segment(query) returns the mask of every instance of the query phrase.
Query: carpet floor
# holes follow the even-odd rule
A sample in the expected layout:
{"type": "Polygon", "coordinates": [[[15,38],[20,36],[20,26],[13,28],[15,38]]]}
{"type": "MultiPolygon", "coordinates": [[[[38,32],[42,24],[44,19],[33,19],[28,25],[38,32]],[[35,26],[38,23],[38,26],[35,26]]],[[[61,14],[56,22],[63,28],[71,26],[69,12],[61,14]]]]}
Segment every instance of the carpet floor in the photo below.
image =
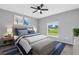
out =
{"type": "MultiPolygon", "coordinates": [[[[73,55],[73,46],[71,45],[66,44],[62,52],[61,51],[61,55],[73,55]]],[[[10,46],[1,47],[0,50],[0,55],[2,55],[7,54],[2,52],[4,52],[9,48],[16,47],[13,45],[8,45],[10,46]]],[[[16,54],[17,55],[19,55],[18,50],[16,54]]],[[[11,50],[10,52],[12,52],[11,50]]],[[[16,50],[16,49],[15,48],[15,50],[16,50]]],[[[13,52],[13,54],[14,54],[14,53],[13,52]]]]}
{"type": "Polygon", "coordinates": [[[73,45],[66,45],[64,49],[61,54],[62,55],[73,55],[73,45]]]}

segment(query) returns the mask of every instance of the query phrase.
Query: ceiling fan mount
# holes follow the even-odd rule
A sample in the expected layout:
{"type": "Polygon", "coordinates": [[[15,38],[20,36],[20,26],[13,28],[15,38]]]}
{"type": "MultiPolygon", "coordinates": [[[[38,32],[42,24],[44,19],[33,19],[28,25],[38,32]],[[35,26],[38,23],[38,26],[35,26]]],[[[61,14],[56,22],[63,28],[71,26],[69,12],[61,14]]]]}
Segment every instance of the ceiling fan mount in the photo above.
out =
{"type": "Polygon", "coordinates": [[[40,13],[41,15],[42,13],[42,11],[48,11],[48,9],[44,9],[43,6],[44,8],[44,4],[40,4],[39,6],[35,7],[33,7],[31,6],[32,9],[34,9],[36,10],[32,13],[38,12],[39,9],[40,13]]]}

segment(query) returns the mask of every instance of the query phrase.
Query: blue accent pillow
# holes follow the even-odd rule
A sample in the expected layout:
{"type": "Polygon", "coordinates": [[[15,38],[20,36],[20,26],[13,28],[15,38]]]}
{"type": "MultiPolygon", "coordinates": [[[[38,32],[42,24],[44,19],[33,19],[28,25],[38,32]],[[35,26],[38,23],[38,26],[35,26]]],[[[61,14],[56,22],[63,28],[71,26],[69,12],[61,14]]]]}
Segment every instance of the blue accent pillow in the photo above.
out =
{"type": "Polygon", "coordinates": [[[28,32],[25,28],[24,30],[18,30],[18,34],[20,35],[24,35],[29,33],[28,32]]]}
{"type": "Polygon", "coordinates": [[[16,34],[19,35],[23,35],[28,34],[28,30],[25,28],[23,29],[16,29],[16,34]]]}

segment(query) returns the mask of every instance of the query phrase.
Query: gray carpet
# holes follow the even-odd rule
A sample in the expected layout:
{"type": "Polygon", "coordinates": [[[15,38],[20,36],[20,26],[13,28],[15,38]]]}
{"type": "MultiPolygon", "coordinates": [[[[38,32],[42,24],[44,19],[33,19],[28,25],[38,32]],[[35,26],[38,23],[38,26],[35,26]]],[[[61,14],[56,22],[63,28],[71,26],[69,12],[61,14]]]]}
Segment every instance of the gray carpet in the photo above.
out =
{"type": "Polygon", "coordinates": [[[71,45],[66,45],[64,49],[61,54],[62,55],[73,55],[73,46],[71,45]]]}
{"type": "MultiPolygon", "coordinates": [[[[66,45],[61,54],[62,55],[73,55],[73,46],[71,45],[66,45]]],[[[15,46],[13,45],[8,45],[10,46],[1,47],[0,50],[0,55],[3,55],[8,53],[5,51],[9,49],[7,48],[15,48],[15,46]]],[[[14,51],[16,53],[12,53],[18,55],[20,54],[17,49],[12,49],[14,50],[10,50],[9,52],[13,52],[14,51]]]]}
{"type": "Polygon", "coordinates": [[[10,45],[2,47],[0,49],[0,55],[15,55],[16,53],[16,55],[20,54],[17,48],[13,45],[10,45]],[[11,53],[13,54],[10,54],[11,53]]]}

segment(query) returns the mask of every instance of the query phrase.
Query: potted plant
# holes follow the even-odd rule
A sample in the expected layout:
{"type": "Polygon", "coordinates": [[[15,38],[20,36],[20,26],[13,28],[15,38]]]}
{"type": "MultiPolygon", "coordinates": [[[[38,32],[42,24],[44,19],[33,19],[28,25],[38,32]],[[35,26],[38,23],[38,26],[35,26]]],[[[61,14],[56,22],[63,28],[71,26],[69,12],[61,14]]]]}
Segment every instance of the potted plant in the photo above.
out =
{"type": "Polygon", "coordinates": [[[79,35],[79,28],[75,28],[73,29],[74,37],[78,37],[79,35]]]}

